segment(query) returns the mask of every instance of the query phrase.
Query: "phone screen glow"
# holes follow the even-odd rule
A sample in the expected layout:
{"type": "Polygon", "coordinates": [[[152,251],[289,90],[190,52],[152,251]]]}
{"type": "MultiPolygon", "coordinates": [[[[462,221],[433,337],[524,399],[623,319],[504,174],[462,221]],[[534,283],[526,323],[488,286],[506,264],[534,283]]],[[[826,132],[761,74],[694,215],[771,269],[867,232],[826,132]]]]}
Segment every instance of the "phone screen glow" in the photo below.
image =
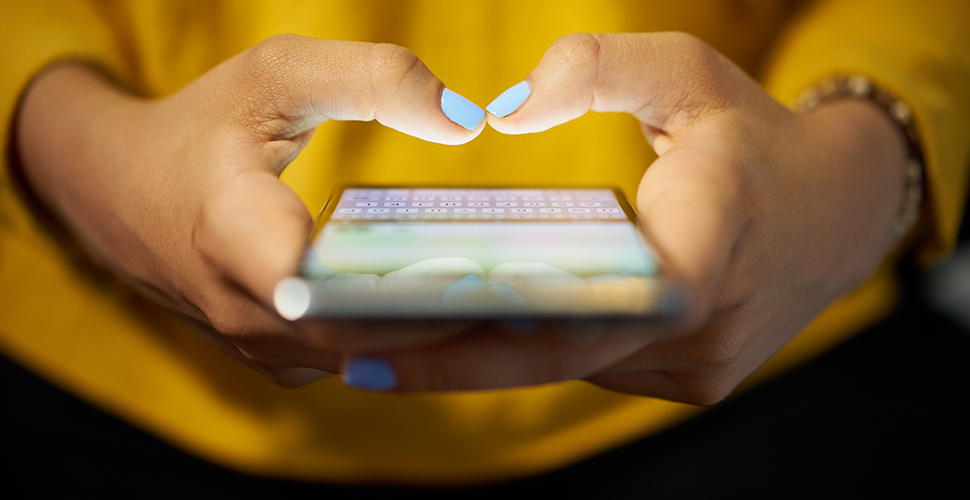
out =
{"type": "Polygon", "coordinates": [[[625,206],[611,189],[545,189],[359,188],[346,188],[317,226],[300,278],[299,291],[308,296],[306,309],[292,316],[410,317],[612,315],[644,315],[655,311],[659,287],[658,264],[634,223],[632,209],[625,206]]]}

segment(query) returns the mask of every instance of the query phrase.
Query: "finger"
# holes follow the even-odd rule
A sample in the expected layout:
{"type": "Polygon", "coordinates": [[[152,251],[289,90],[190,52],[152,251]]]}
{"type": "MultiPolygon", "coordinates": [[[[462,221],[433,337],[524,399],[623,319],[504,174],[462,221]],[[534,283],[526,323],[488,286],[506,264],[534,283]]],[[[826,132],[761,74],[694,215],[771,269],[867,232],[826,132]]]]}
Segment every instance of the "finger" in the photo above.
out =
{"type": "Polygon", "coordinates": [[[399,349],[412,349],[435,344],[461,334],[474,326],[475,321],[442,321],[420,320],[369,321],[353,320],[331,320],[322,322],[310,322],[303,327],[308,344],[316,349],[347,354],[399,349]]]}
{"type": "Polygon", "coordinates": [[[586,377],[640,349],[652,340],[648,335],[618,335],[608,331],[607,322],[573,322],[554,332],[548,328],[538,333],[525,335],[515,332],[481,328],[451,341],[417,350],[365,354],[349,358],[341,365],[344,382],[353,387],[371,390],[423,391],[475,390],[532,385],[586,377]]]}
{"type": "Polygon", "coordinates": [[[312,362],[319,351],[310,350],[297,326],[283,319],[272,306],[272,293],[278,280],[293,274],[303,249],[310,217],[300,200],[270,172],[249,169],[220,184],[220,189],[205,198],[198,219],[192,227],[192,244],[202,258],[202,267],[188,271],[208,288],[192,291],[196,296],[188,297],[204,316],[207,324],[218,338],[228,341],[246,361],[264,371],[268,368],[313,367],[323,368],[312,362]]]}
{"type": "MultiPolygon", "coordinates": [[[[731,334],[742,329],[749,329],[750,325],[738,320],[738,316],[750,318],[752,314],[750,309],[737,315],[734,310],[716,312],[701,329],[690,332],[690,343],[685,345],[681,332],[669,329],[667,334],[660,333],[649,346],[587,378],[590,382],[619,391],[645,395],[698,405],[712,405],[724,399],[763,362],[764,356],[770,356],[770,349],[780,349],[782,345],[776,344],[763,349],[731,334]]],[[[766,325],[761,329],[773,329],[782,325],[766,325]]]]}
{"type": "Polygon", "coordinates": [[[603,373],[590,376],[586,380],[611,390],[698,405],[712,405],[724,399],[711,397],[707,391],[699,390],[695,392],[690,390],[691,385],[684,383],[682,378],[668,372],[656,370],[657,371],[644,371],[609,373],[603,373]]]}
{"type": "MultiPolygon", "coordinates": [[[[404,345],[421,345],[454,335],[468,327],[469,322],[369,322],[335,321],[296,325],[285,321],[275,312],[274,293],[277,284],[285,278],[293,276],[304,251],[310,216],[296,195],[271,173],[254,169],[244,169],[241,173],[224,180],[216,191],[205,199],[202,214],[194,229],[193,244],[221,276],[223,281],[237,285],[237,290],[230,286],[195,299],[206,311],[213,326],[246,351],[246,355],[261,365],[322,367],[312,358],[321,352],[395,348],[404,345]]],[[[377,300],[382,295],[412,285],[414,280],[428,273],[448,277],[450,283],[472,273],[483,273],[480,267],[471,261],[457,259],[438,259],[423,263],[419,263],[382,278],[373,275],[353,276],[338,275],[324,282],[363,299],[377,300]]]]}
{"type": "Polygon", "coordinates": [[[684,317],[684,329],[690,330],[700,326],[716,302],[729,298],[718,296],[728,267],[750,218],[749,208],[743,202],[744,197],[734,162],[723,150],[718,138],[704,133],[675,144],[663,157],[657,159],[645,173],[637,195],[639,212],[651,243],[659,251],[663,263],[686,296],[687,313],[684,317]]]}
{"type": "Polygon", "coordinates": [[[721,56],[694,37],[677,33],[633,34],[582,34],[564,36],[552,45],[526,80],[528,91],[519,86],[489,105],[488,123],[500,132],[511,134],[539,132],[579,117],[589,111],[631,113],[648,126],[668,134],[680,134],[707,111],[727,104],[718,96],[730,94],[716,88],[714,75],[722,73],[727,62],[721,56]]]}
{"type": "Polygon", "coordinates": [[[296,195],[270,172],[254,169],[246,169],[238,174],[227,178],[216,188],[211,189],[202,202],[202,208],[193,227],[193,244],[205,259],[223,274],[225,278],[250,292],[257,301],[268,307],[273,304],[273,291],[279,281],[294,274],[306,242],[306,236],[311,220],[309,213],[296,195]]]}
{"type": "Polygon", "coordinates": [[[275,138],[292,138],[328,119],[369,121],[375,120],[391,128],[425,140],[446,144],[462,144],[476,137],[484,128],[484,111],[459,95],[447,89],[414,53],[397,45],[321,40],[291,35],[281,35],[270,38],[238,56],[245,64],[236,65],[247,94],[260,97],[250,101],[249,117],[259,132],[275,138]]]}
{"type": "Polygon", "coordinates": [[[188,324],[194,327],[201,335],[232,357],[251,366],[280,384],[286,386],[302,385],[322,376],[322,371],[333,373],[339,369],[340,354],[314,348],[295,324],[287,322],[266,308],[254,302],[252,296],[244,291],[227,283],[212,293],[208,293],[198,301],[200,313],[204,318],[193,315],[184,316],[188,324]]]}

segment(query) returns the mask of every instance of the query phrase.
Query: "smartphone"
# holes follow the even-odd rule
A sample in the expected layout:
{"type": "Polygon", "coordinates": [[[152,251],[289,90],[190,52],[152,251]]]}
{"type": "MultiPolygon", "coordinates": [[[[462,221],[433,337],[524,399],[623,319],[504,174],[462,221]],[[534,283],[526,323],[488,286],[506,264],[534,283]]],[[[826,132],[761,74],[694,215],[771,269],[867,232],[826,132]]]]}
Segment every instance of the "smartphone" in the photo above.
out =
{"type": "Polygon", "coordinates": [[[398,187],[350,186],[338,190],[327,203],[310,231],[308,248],[297,275],[279,282],[274,296],[277,311],[287,319],[314,318],[419,319],[470,318],[661,317],[671,314],[671,299],[677,288],[640,230],[636,213],[619,190],[610,188],[554,188],[398,187]]]}

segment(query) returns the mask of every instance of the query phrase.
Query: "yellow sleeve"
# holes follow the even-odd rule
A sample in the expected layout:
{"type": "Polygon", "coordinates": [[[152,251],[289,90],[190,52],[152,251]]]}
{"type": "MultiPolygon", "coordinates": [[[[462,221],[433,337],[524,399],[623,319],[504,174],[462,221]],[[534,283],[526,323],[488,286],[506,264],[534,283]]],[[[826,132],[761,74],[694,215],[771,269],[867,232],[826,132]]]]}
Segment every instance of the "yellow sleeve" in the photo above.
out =
{"type": "Polygon", "coordinates": [[[838,74],[861,74],[910,104],[913,109],[925,158],[927,202],[923,223],[928,235],[921,243],[919,255],[924,262],[940,256],[954,246],[966,197],[970,152],[970,2],[891,0],[827,0],[814,3],[799,16],[781,39],[767,67],[766,88],[779,100],[787,104],[803,90],[830,76],[838,74]]]}

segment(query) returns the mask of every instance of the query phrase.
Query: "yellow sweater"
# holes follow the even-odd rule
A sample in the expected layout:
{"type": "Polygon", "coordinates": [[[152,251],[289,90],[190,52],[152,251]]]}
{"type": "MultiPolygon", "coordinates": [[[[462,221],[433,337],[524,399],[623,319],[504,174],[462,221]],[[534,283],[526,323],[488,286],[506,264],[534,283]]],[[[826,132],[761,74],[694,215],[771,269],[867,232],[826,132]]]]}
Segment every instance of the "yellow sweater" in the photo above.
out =
{"type": "MultiPolygon", "coordinates": [[[[83,59],[102,67],[139,94],[157,96],[173,93],[217,63],[274,34],[287,32],[322,38],[396,43],[412,49],[451,88],[482,106],[512,84],[522,80],[555,38],[573,32],[685,31],[698,35],[764,82],[769,91],[784,103],[823,77],[840,72],[862,73],[913,104],[927,158],[930,215],[921,249],[928,260],[952,247],[965,194],[970,146],[970,4],[964,2],[907,2],[900,0],[838,0],[789,4],[772,0],[598,1],[286,1],[73,1],[33,0],[0,6],[0,113],[7,138],[17,102],[32,76],[54,60],[83,59]]],[[[480,393],[411,395],[375,394],[347,389],[335,376],[296,390],[279,388],[216,350],[180,324],[115,281],[93,272],[51,238],[14,191],[6,161],[0,177],[0,350],[72,392],[196,454],[239,470],[278,476],[346,482],[469,483],[531,474],[555,468],[670,426],[703,410],[686,405],[614,393],[580,382],[480,393]]],[[[333,185],[344,183],[528,185],[617,185],[632,199],[642,173],[654,157],[633,117],[593,114],[539,135],[504,136],[488,130],[470,144],[458,147],[428,144],[372,123],[326,123],[282,177],[316,214],[333,185]]],[[[748,387],[819,354],[885,315],[895,303],[896,285],[886,266],[862,287],[840,299],[744,384],[748,387]]]]}

